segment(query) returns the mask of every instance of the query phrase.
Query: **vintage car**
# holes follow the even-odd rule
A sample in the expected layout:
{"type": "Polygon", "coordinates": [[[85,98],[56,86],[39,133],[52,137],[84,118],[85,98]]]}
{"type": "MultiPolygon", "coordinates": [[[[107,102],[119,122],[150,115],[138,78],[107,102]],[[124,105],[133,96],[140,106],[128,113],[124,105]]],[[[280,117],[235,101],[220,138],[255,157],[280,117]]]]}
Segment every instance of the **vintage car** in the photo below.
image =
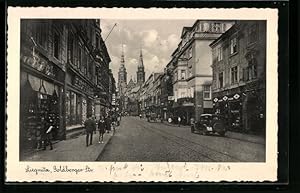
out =
{"type": "Polygon", "coordinates": [[[161,115],[159,115],[155,113],[151,113],[147,114],[147,121],[150,122],[162,122],[162,120],[160,116],[161,115]]]}
{"type": "Polygon", "coordinates": [[[203,135],[213,134],[217,134],[221,136],[225,136],[226,131],[226,127],[223,120],[223,117],[219,115],[213,114],[202,114],[198,122],[192,122],[191,125],[191,132],[194,133],[199,133],[203,135]]]}

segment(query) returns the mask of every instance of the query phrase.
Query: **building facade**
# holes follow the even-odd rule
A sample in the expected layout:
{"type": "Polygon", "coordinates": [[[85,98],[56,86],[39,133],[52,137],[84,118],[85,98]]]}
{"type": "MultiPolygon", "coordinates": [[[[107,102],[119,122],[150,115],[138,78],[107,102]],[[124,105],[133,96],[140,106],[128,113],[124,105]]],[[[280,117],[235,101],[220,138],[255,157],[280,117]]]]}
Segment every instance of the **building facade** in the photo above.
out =
{"type": "Polygon", "coordinates": [[[212,67],[213,71],[213,82],[212,86],[214,107],[214,111],[225,116],[228,121],[227,125],[231,128],[246,131],[260,132],[265,133],[265,111],[266,105],[265,101],[266,93],[265,89],[266,79],[266,21],[238,21],[234,26],[216,40],[210,45],[213,51],[213,63],[212,67]]]}
{"type": "Polygon", "coordinates": [[[20,75],[20,90],[21,94],[20,105],[20,139],[21,151],[32,148],[39,148],[43,131],[43,124],[47,121],[54,123],[53,136],[56,139],[65,139],[67,131],[74,128],[81,127],[88,116],[95,116],[97,113],[97,101],[100,101],[102,108],[109,108],[108,104],[107,95],[109,91],[109,80],[108,75],[110,58],[101,36],[100,20],[92,19],[81,20],[29,19],[23,19],[21,24],[20,75]]]}
{"type": "Polygon", "coordinates": [[[174,96],[173,111],[174,117],[181,116],[184,122],[188,123],[191,118],[198,120],[201,114],[206,113],[210,113],[212,110],[211,94],[206,93],[211,90],[209,84],[212,79],[212,74],[211,67],[212,63],[210,43],[212,42],[220,36],[231,27],[235,23],[232,21],[223,21],[197,20],[192,27],[184,27],[181,36],[181,41],[175,51],[173,52],[170,67],[168,67],[172,70],[173,78],[173,90],[174,96]]]}

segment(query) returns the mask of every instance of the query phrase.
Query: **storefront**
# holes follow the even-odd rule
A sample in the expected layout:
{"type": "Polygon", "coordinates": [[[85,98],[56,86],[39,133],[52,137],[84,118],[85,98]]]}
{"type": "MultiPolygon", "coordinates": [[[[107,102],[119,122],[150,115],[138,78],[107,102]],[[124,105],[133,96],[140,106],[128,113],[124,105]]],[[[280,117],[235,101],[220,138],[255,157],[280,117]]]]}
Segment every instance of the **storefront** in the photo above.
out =
{"type": "Polygon", "coordinates": [[[264,133],[265,129],[265,102],[264,96],[265,98],[264,90],[248,90],[244,89],[243,91],[237,92],[233,94],[217,93],[213,100],[214,109],[214,113],[220,114],[225,117],[226,123],[229,129],[233,130],[249,132],[260,133],[264,133]]]}
{"type": "Polygon", "coordinates": [[[63,120],[61,119],[63,112],[62,106],[63,102],[63,90],[64,72],[57,65],[50,62],[47,58],[40,54],[36,53],[32,54],[24,52],[21,55],[20,87],[20,156],[22,156],[24,152],[34,149],[40,149],[42,146],[42,136],[45,132],[46,123],[51,122],[53,126],[51,138],[56,139],[64,139],[64,133],[63,120]]]}
{"type": "Polygon", "coordinates": [[[67,86],[65,96],[65,112],[66,126],[66,130],[71,130],[75,128],[79,128],[82,127],[86,119],[90,116],[95,116],[95,105],[93,95],[93,90],[91,86],[84,80],[77,75],[75,74],[68,74],[67,77],[67,86]]]}
{"type": "Polygon", "coordinates": [[[242,98],[240,93],[234,93],[236,94],[225,95],[218,97],[213,98],[214,113],[222,115],[225,119],[226,123],[229,129],[235,130],[239,130],[243,129],[243,124],[242,122],[243,118],[243,114],[242,110],[243,104],[242,98]]]}

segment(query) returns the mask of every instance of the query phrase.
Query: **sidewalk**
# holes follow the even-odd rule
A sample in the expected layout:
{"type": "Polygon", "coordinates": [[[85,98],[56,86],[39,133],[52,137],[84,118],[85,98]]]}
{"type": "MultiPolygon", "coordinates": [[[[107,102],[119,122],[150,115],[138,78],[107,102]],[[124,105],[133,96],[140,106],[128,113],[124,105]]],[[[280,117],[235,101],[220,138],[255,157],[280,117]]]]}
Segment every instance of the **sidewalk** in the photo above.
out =
{"type": "Polygon", "coordinates": [[[110,140],[113,135],[113,132],[107,133],[104,134],[104,143],[99,145],[98,140],[99,134],[97,130],[97,134],[93,134],[93,144],[86,147],[86,135],[81,135],[76,138],[64,140],[57,143],[53,145],[53,150],[49,150],[49,145],[46,150],[42,150],[34,153],[34,154],[28,156],[23,160],[26,161],[95,161],[104,149],[107,144],[110,140]]]}
{"type": "MultiPolygon", "coordinates": [[[[246,141],[252,143],[265,144],[265,137],[263,136],[249,134],[236,132],[232,131],[227,131],[225,135],[228,138],[239,140],[246,141]]],[[[163,123],[170,126],[177,127],[178,127],[178,124],[174,124],[164,121],[163,123]]],[[[190,131],[190,126],[184,125],[179,126],[183,128],[189,129],[189,133],[190,131]]]]}

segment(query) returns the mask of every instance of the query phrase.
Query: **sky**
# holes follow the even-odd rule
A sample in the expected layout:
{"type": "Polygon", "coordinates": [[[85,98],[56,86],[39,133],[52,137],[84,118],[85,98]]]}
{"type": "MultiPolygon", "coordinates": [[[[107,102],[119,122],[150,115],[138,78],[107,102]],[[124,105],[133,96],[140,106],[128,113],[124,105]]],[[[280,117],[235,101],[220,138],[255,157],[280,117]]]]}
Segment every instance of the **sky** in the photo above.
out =
{"type": "Polygon", "coordinates": [[[102,19],[100,23],[102,31],[102,37],[105,41],[111,60],[110,67],[114,75],[116,82],[118,81],[118,72],[120,65],[120,60],[122,47],[122,43],[124,45],[125,65],[127,72],[127,82],[132,78],[136,81],[136,76],[137,66],[139,62],[140,49],[142,48],[144,65],[147,79],[152,72],[162,72],[164,68],[171,59],[171,55],[176,48],[180,40],[181,33],[184,26],[190,27],[194,24],[195,20],[120,20],[110,20],[102,19]],[[116,22],[116,26],[112,31],[108,37],[108,34],[116,22]]]}

